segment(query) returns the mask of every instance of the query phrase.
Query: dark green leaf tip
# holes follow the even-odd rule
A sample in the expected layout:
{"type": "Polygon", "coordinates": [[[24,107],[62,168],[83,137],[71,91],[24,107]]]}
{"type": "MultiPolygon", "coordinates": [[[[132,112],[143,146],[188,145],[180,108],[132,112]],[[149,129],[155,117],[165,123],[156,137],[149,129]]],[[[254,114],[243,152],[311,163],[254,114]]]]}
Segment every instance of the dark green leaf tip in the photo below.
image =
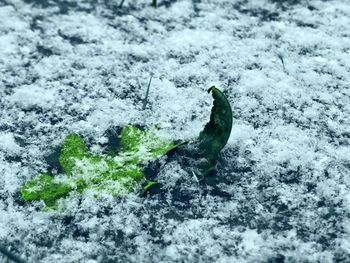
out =
{"type": "Polygon", "coordinates": [[[226,97],[219,89],[213,86],[207,90],[209,94],[211,91],[214,101],[213,106],[211,111],[210,120],[205,126],[201,132],[199,136],[199,151],[201,156],[207,159],[207,163],[202,168],[202,174],[206,175],[214,169],[215,163],[219,153],[225,146],[230,136],[232,128],[232,110],[229,102],[226,97]]]}

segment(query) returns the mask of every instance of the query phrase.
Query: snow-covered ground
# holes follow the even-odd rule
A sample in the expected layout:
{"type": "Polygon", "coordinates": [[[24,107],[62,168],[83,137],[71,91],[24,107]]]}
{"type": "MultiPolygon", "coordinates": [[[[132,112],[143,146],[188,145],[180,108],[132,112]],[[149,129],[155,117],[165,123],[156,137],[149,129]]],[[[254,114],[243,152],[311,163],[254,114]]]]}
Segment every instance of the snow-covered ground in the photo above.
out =
{"type": "Polygon", "coordinates": [[[119,1],[59,0],[0,0],[0,244],[29,262],[339,262],[350,262],[350,8],[350,1],[289,0],[160,0],[158,9],[151,8],[150,0],[126,0],[122,8],[118,8],[119,1]],[[40,204],[28,204],[22,201],[19,194],[20,187],[39,173],[52,168],[51,157],[66,135],[73,132],[81,133],[95,152],[102,152],[108,144],[108,130],[130,123],[145,126],[160,124],[171,139],[188,140],[195,138],[209,118],[212,99],[205,91],[212,85],[216,85],[229,97],[234,113],[234,123],[230,140],[222,154],[216,177],[200,183],[175,160],[162,160],[157,178],[162,182],[162,190],[146,197],[131,194],[124,198],[107,197],[103,200],[96,200],[88,196],[72,195],[68,198],[66,211],[58,213],[41,211],[40,204]],[[142,102],[151,74],[153,78],[147,110],[142,110],[142,102]]]}

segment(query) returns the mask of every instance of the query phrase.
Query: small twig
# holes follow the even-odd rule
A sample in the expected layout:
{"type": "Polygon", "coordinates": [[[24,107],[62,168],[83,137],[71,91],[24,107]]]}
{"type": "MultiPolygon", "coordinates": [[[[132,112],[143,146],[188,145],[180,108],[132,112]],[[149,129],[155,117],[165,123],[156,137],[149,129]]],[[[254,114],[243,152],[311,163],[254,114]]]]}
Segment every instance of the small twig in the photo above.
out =
{"type": "Polygon", "coordinates": [[[120,5],[119,3],[119,8],[122,8],[123,4],[124,4],[125,0],[121,0],[120,5]]]}
{"type": "Polygon", "coordinates": [[[16,255],[9,251],[4,247],[1,244],[0,247],[0,253],[4,254],[6,257],[16,263],[26,263],[26,262],[16,255]]]}
{"type": "Polygon", "coordinates": [[[143,105],[142,109],[145,110],[146,108],[146,104],[147,106],[149,92],[151,83],[153,76],[151,76],[149,81],[145,97],[143,101],[143,105]]]}

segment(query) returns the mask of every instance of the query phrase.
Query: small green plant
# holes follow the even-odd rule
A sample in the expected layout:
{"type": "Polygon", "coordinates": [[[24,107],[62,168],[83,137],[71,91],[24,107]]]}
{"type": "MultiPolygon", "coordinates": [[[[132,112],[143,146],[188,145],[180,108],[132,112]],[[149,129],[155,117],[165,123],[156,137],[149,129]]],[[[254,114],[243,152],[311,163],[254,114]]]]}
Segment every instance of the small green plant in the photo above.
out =
{"type": "Polygon", "coordinates": [[[58,199],[65,197],[74,190],[80,193],[91,189],[97,197],[101,193],[108,193],[118,197],[134,190],[137,184],[143,181],[147,184],[145,191],[154,184],[145,180],[143,169],[143,165],[149,161],[157,159],[176,147],[175,143],[162,140],[156,135],[157,127],[146,131],[142,131],[135,126],[129,125],[122,129],[120,137],[120,150],[118,155],[114,156],[110,155],[104,156],[95,155],[90,152],[82,138],[76,134],[72,134],[66,137],[61,147],[59,159],[59,163],[65,173],[64,176],[53,177],[46,173],[40,175],[34,179],[28,182],[22,187],[21,192],[22,198],[27,201],[44,201],[46,206],[51,207],[55,207],[58,199]]]}
{"type": "MultiPolygon", "coordinates": [[[[121,196],[134,190],[144,182],[144,191],[146,191],[157,183],[146,180],[144,172],[145,164],[169,153],[185,143],[178,144],[162,139],[157,135],[159,130],[155,127],[148,130],[141,130],[131,124],[122,129],[120,136],[120,148],[117,155],[95,155],[90,152],[83,139],[77,134],[68,135],[61,146],[59,158],[59,163],[64,171],[64,175],[54,177],[46,173],[41,174],[32,180],[28,181],[21,189],[21,196],[26,201],[43,201],[48,208],[56,208],[58,199],[66,197],[73,191],[80,193],[92,191],[96,197],[105,193],[117,196],[121,196]]],[[[232,124],[232,111],[229,102],[221,91],[215,87],[211,87],[208,92],[212,92],[214,103],[211,112],[210,121],[206,124],[195,143],[198,152],[196,156],[206,160],[199,168],[201,175],[206,176],[213,170],[219,153],[226,144],[230,135],[232,124]]]]}

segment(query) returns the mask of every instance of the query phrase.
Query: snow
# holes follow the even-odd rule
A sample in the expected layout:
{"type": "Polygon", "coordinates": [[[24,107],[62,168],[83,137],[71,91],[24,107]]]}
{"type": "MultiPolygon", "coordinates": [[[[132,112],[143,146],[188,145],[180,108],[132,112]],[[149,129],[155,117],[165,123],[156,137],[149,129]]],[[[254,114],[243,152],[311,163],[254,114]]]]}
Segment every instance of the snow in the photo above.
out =
{"type": "Polygon", "coordinates": [[[44,1],[6,0],[0,3],[0,243],[29,262],[303,262],[350,262],[349,194],[350,140],[350,40],[348,26],[350,22],[350,3],[345,0],[324,1],[226,0],[159,0],[159,8],[150,7],[150,0],[127,0],[120,10],[118,1],[44,1]],[[206,91],[212,85],[219,87],[227,96],[233,108],[234,119],[231,137],[220,158],[217,177],[198,181],[191,170],[181,166],[177,159],[163,158],[153,167],[162,186],[160,191],[144,197],[134,193],[118,199],[107,195],[99,199],[74,193],[61,203],[63,211],[42,211],[40,203],[25,204],[19,196],[20,186],[40,173],[54,168],[49,158],[67,135],[73,132],[81,134],[94,152],[102,152],[111,142],[107,132],[130,123],[149,127],[156,124],[162,128],[165,137],[177,140],[190,140],[195,138],[209,118],[212,99],[206,91]],[[146,110],[141,110],[150,76],[153,77],[146,110]]]}

